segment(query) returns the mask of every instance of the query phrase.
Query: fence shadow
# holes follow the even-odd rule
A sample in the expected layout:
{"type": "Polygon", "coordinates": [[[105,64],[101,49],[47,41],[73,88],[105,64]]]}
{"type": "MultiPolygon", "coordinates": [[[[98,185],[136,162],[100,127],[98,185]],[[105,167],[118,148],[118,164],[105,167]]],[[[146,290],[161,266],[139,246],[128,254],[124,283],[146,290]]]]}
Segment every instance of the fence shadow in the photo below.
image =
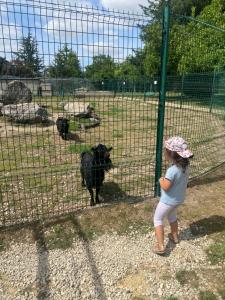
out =
{"type": "Polygon", "coordinates": [[[38,222],[33,225],[33,238],[36,242],[37,251],[38,259],[38,266],[36,280],[37,296],[37,300],[46,300],[50,299],[49,278],[49,267],[48,258],[49,254],[45,241],[44,232],[43,228],[39,222],[38,222]]]}
{"type": "Polygon", "coordinates": [[[100,190],[100,192],[99,194],[102,199],[101,198],[101,202],[119,202],[134,203],[141,202],[145,200],[144,197],[140,196],[131,196],[127,194],[121,188],[117,183],[113,182],[107,182],[105,183],[104,183],[100,190]]]}
{"type": "Polygon", "coordinates": [[[216,215],[214,215],[197,221],[196,221],[190,224],[190,230],[191,232],[194,236],[199,235],[201,236],[208,235],[221,232],[225,230],[225,217],[216,215]]]}
{"type": "Polygon", "coordinates": [[[193,187],[203,185],[205,185],[216,182],[223,181],[225,180],[224,176],[225,168],[225,164],[223,164],[218,167],[214,169],[208,173],[193,179],[193,181],[192,179],[188,185],[188,187],[193,187]]]}
{"type": "Polygon", "coordinates": [[[70,219],[78,235],[83,242],[83,246],[91,269],[92,274],[92,278],[95,286],[95,291],[98,299],[101,300],[105,300],[107,299],[104,288],[104,285],[97,267],[95,262],[95,258],[89,245],[89,241],[86,235],[83,231],[79,223],[73,215],[70,215],[70,219]]]}

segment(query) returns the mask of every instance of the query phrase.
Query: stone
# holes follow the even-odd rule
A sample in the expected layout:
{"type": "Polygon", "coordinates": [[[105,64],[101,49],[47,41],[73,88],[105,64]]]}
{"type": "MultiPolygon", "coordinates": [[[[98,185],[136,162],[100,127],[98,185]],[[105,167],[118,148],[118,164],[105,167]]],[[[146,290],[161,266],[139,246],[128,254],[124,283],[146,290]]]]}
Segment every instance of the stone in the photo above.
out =
{"type": "Polygon", "coordinates": [[[6,90],[2,91],[0,98],[1,101],[4,105],[22,103],[30,103],[32,100],[32,93],[30,89],[21,81],[17,80],[12,80],[7,86],[6,90]]]}
{"type": "Polygon", "coordinates": [[[69,102],[64,105],[64,110],[69,114],[78,117],[82,117],[86,116],[91,115],[91,114],[94,110],[94,109],[89,103],[77,102],[69,102]]]}
{"type": "Polygon", "coordinates": [[[3,103],[0,103],[0,116],[2,116],[2,113],[3,103]]]}
{"type": "Polygon", "coordinates": [[[18,122],[44,122],[48,121],[48,115],[47,110],[37,104],[29,103],[24,103],[22,104],[15,104],[7,105],[3,106],[2,111],[3,116],[9,117],[12,120],[18,122]]]}

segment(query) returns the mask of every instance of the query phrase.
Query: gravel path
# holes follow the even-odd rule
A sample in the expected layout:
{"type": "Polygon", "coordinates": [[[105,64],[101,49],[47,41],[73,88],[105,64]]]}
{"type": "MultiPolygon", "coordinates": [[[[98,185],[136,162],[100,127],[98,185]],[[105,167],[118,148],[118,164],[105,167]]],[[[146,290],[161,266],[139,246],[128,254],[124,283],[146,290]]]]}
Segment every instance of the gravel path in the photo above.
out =
{"type": "Polygon", "coordinates": [[[65,250],[54,250],[48,251],[37,244],[12,244],[9,250],[1,252],[0,261],[0,299],[14,300],[33,299],[75,299],[112,300],[119,299],[124,300],[140,296],[144,299],[165,299],[170,295],[176,296],[180,299],[197,299],[195,288],[181,286],[175,278],[176,271],[183,269],[192,269],[197,270],[201,267],[212,268],[205,255],[204,248],[211,242],[205,237],[193,237],[188,229],[182,229],[182,242],[174,248],[172,244],[168,242],[169,249],[167,257],[161,257],[153,254],[151,250],[154,244],[154,233],[150,231],[149,235],[140,235],[134,232],[126,236],[120,236],[116,234],[105,235],[93,241],[75,240],[72,248],[65,250]]]}

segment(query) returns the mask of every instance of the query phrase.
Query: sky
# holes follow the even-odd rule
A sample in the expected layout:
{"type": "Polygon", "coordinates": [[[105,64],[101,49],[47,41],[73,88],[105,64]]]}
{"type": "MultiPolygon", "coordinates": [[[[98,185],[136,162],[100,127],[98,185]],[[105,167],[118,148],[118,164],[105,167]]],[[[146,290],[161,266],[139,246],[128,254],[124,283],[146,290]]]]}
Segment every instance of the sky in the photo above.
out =
{"type": "Polygon", "coordinates": [[[50,65],[53,61],[56,53],[66,44],[78,55],[82,69],[92,62],[93,56],[103,54],[112,56],[115,62],[121,62],[135,50],[144,47],[140,37],[140,25],[146,24],[149,20],[142,15],[142,11],[139,4],[147,5],[147,0],[76,0],[78,1],[70,0],[70,3],[57,0],[12,0],[7,2],[7,0],[0,0],[0,56],[5,57],[9,60],[15,57],[14,52],[17,52],[20,46],[21,38],[30,32],[37,42],[39,54],[45,65],[50,65]]]}

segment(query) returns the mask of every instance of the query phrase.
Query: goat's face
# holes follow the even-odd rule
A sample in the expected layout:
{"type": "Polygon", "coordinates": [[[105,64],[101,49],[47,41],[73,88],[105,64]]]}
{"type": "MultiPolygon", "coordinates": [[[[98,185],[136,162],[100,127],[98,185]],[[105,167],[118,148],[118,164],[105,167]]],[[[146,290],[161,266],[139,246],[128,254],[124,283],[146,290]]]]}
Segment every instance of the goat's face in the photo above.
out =
{"type": "MultiPolygon", "coordinates": [[[[92,150],[94,153],[94,157],[103,164],[111,164],[110,156],[110,152],[112,149],[112,147],[108,148],[104,145],[100,144],[96,147],[93,147],[92,150]]],[[[108,169],[108,167],[105,168],[108,169]]]]}

